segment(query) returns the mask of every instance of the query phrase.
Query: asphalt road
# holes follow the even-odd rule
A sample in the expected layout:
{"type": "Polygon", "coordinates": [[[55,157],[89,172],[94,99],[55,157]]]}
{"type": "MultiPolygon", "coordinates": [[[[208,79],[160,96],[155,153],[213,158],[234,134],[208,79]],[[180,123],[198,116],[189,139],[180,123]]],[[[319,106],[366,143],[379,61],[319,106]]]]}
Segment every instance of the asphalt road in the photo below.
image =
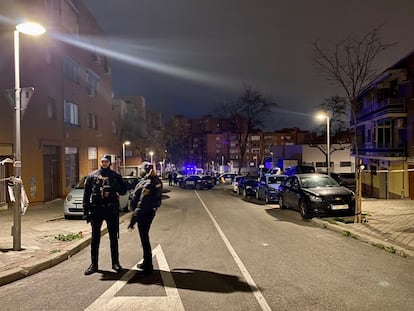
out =
{"type": "Polygon", "coordinates": [[[1,310],[230,310],[411,310],[414,303],[414,261],[393,255],[361,242],[315,226],[311,222],[303,221],[297,212],[279,209],[277,205],[266,205],[253,201],[244,201],[238,196],[218,187],[212,190],[193,191],[172,187],[156,216],[151,231],[151,237],[156,271],[153,276],[139,276],[134,269],[142,254],[137,231],[127,232],[125,223],[121,225],[120,244],[121,263],[126,271],[120,275],[111,270],[108,235],[102,237],[100,257],[100,272],[86,277],[83,272],[89,264],[89,247],[67,260],[52,268],[18,281],[2,286],[0,292],[1,310]]]}

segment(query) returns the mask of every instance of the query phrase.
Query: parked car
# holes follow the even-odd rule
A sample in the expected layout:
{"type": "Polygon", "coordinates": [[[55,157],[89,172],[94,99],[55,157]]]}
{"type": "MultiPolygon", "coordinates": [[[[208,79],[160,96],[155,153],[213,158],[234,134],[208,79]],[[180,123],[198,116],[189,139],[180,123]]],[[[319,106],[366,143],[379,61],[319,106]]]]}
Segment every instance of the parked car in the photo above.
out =
{"type": "Polygon", "coordinates": [[[243,178],[245,177],[242,175],[238,175],[236,176],[235,176],[232,182],[233,192],[238,193],[238,187],[239,181],[243,178]]]}
{"type": "Polygon", "coordinates": [[[260,178],[257,188],[256,195],[256,199],[261,200],[261,199],[265,200],[266,203],[274,202],[278,202],[279,198],[279,191],[278,189],[280,185],[287,176],[285,175],[279,175],[273,174],[271,175],[265,175],[260,178]]]}
{"type": "Polygon", "coordinates": [[[256,196],[256,192],[258,181],[256,176],[256,178],[254,177],[246,176],[240,180],[238,184],[238,193],[239,195],[243,195],[245,197],[254,197],[256,196]]]}
{"type": "Polygon", "coordinates": [[[298,174],[286,178],[279,187],[279,204],[281,208],[290,208],[300,211],[302,218],[309,218],[315,215],[327,216],[330,215],[354,215],[355,205],[355,193],[349,189],[339,185],[332,177],[324,174],[298,174]]]}
{"type": "MultiPolygon", "coordinates": [[[[72,189],[66,197],[64,202],[63,209],[65,219],[69,219],[71,217],[79,217],[83,216],[83,198],[85,181],[87,176],[85,176],[80,179],[78,183],[73,186],[72,189]]],[[[127,212],[130,208],[130,193],[135,187],[139,180],[139,178],[132,176],[124,176],[123,179],[127,184],[129,189],[125,195],[119,195],[120,209],[121,212],[127,212]]]]}
{"type": "Polygon", "coordinates": [[[214,187],[214,183],[212,177],[208,175],[192,175],[185,177],[181,183],[180,182],[180,187],[184,189],[198,189],[196,190],[203,189],[210,189],[214,187]]]}
{"type": "Polygon", "coordinates": [[[220,174],[217,179],[217,182],[223,184],[231,184],[237,174],[235,173],[222,173],[224,174],[220,174]]]}
{"type": "Polygon", "coordinates": [[[297,166],[293,166],[285,168],[284,173],[285,175],[290,176],[296,174],[303,174],[312,173],[316,173],[316,171],[314,167],[313,166],[299,165],[295,165],[297,166]]]}
{"type": "Polygon", "coordinates": [[[333,178],[342,186],[346,187],[354,191],[356,190],[356,184],[355,173],[335,173],[331,172],[330,175],[333,178]]]}

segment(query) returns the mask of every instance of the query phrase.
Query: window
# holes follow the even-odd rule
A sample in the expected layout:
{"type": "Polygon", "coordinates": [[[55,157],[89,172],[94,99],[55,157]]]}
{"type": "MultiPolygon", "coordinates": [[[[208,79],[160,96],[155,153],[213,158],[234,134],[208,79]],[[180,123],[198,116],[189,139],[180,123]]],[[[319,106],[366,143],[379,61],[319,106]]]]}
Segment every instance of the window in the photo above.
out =
{"type": "Polygon", "coordinates": [[[49,97],[48,99],[47,108],[47,118],[50,120],[56,120],[56,103],[55,99],[49,97]]]}
{"type": "Polygon", "coordinates": [[[351,162],[349,161],[340,161],[340,167],[351,167],[351,162]]]}
{"type": "Polygon", "coordinates": [[[391,128],[391,123],[388,119],[383,121],[379,121],[377,125],[377,148],[388,148],[392,145],[391,128]]]}
{"type": "Polygon", "coordinates": [[[78,105],[66,100],[64,102],[64,122],[72,125],[76,125],[78,126],[80,125],[79,118],[79,110],[78,105]]]}
{"type": "Polygon", "coordinates": [[[88,147],[88,165],[89,171],[95,170],[98,168],[98,164],[97,157],[98,159],[97,152],[97,148],[95,147],[88,147]]]}
{"type": "Polygon", "coordinates": [[[97,115],[95,115],[91,113],[89,113],[88,116],[88,128],[95,129],[97,129],[97,115]]]}
{"type": "Polygon", "coordinates": [[[80,67],[78,63],[71,58],[67,56],[64,56],[63,61],[63,72],[65,77],[70,80],[76,83],[79,83],[79,75],[80,67]]]}
{"type": "Polygon", "coordinates": [[[98,88],[100,79],[98,75],[91,70],[88,69],[86,72],[86,76],[87,90],[88,95],[92,96],[93,97],[97,95],[98,88]]]}

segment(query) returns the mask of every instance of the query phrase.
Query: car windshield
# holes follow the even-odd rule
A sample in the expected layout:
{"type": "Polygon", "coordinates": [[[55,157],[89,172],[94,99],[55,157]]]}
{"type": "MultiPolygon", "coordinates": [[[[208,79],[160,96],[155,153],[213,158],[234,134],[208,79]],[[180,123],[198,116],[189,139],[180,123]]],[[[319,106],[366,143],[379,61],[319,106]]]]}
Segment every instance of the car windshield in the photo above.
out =
{"type": "Polygon", "coordinates": [[[305,177],[301,178],[301,182],[302,188],[307,188],[326,187],[338,187],[339,185],[334,179],[328,176],[312,176],[310,177],[305,177]]]}
{"type": "Polygon", "coordinates": [[[86,177],[85,175],[84,177],[82,177],[79,181],[74,187],[74,189],[84,189],[86,177]]]}

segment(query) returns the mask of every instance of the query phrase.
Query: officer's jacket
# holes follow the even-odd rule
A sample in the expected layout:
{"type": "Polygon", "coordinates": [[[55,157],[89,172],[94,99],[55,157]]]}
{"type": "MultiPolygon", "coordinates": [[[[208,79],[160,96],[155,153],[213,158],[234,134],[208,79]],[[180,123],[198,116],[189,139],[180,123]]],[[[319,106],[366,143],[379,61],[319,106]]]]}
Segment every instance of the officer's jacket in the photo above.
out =
{"type": "Polygon", "coordinates": [[[116,172],[110,169],[103,169],[101,168],[89,174],[85,181],[85,185],[83,201],[84,208],[91,209],[102,207],[112,207],[118,211],[119,211],[119,199],[118,194],[123,195],[127,192],[126,184],[122,181],[122,176],[116,172]]]}
{"type": "Polygon", "coordinates": [[[144,214],[151,213],[161,205],[162,187],[162,183],[157,176],[150,176],[152,177],[147,177],[138,183],[136,187],[133,195],[131,201],[131,205],[134,210],[138,209],[139,212],[144,214]]]}

